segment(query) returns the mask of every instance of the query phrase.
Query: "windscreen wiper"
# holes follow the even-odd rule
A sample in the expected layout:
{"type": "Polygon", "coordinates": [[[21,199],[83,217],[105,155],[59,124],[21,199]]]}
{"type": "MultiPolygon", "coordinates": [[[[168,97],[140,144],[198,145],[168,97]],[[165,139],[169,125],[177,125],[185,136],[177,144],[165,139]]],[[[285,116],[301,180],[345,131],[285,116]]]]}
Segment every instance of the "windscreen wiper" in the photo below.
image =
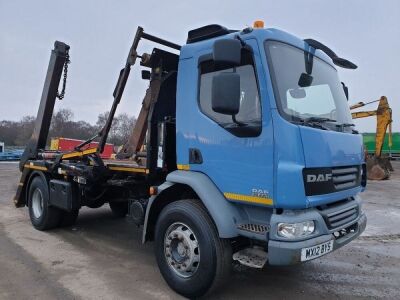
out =
{"type": "Polygon", "coordinates": [[[310,118],[304,118],[306,119],[300,118],[300,119],[297,123],[302,125],[311,127],[318,128],[325,130],[330,130],[329,128],[323,125],[324,122],[333,121],[335,121],[328,118],[308,117],[310,118]]]}
{"type": "Polygon", "coordinates": [[[308,117],[310,118],[301,119],[304,120],[306,122],[323,122],[321,123],[328,122],[335,122],[337,121],[329,118],[319,117],[308,117]]]}
{"type": "Polygon", "coordinates": [[[344,123],[342,124],[338,124],[335,126],[346,127],[351,127],[356,125],[352,123],[344,123]]]}
{"type": "MultiPolygon", "coordinates": [[[[353,127],[356,125],[352,123],[343,123],[341,124],[337,124],[336,127],[341,129],[343,132],[344,128],[349,127],[353,127]]],[[[351,128],[353,134],[359,134],[359,132],[353,128],[351,128]]]]}

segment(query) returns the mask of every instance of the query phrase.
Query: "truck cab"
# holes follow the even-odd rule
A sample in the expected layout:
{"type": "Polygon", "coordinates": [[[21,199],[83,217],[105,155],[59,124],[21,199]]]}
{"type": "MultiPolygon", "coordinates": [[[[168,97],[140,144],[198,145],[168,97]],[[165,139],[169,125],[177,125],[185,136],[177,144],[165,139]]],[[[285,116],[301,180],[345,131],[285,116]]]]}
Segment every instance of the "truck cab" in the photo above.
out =
{"type": "MultiPolygon", "coordinates": [[[[334,241],[327,244],[330,249],[337,248],[359,235],[365,228],[366,219],[361,209],[361,200],[359,194],[365,186],[365,171],[362,138],[354,129],[344,89],[338,77],[336,67],[328,55],[311,47],[305,41],[277,29],[254,29],[190,43],[182,47],[179,63],[177,97],[177,159],[178,169],[205,174],[238,213],[235,223],[238,234],[268,243],[268,260],[270,264],[289,264],[310,259],[301,250],[325,242],[334,241]],[[238,99],[240,103],[234,120],[230,112],[216,111],[213,90],[216,84],[229,86],[231,82],[216,81],[217,77],[227,73],[237,74],[240,78],[238,99]],[[235,65],[215,63],[212,59],[216,39],[236,39],[238,35],[242,44],[239,63],[235,65]],[[349,234],[342,238],[334,238],[334,234],[345,229],[349,234]],[[309,72],[313,81],[309,84],[300,82],[309,72]]],[[[227,96],[232,97],[232,85],[227,96]]]]}
{"type": "Polygon", "coordinates": [[[33,226],[41,231],[54,228],[64,219],[75,222],[80,206],[98,207],[108,202],[113,212],[123,217],[127,216],[143,229],[143,242],[154,241],[156,258],[161,273],[172,289],[187,297],[199,297],[221,285],[230,272],[232,261],[254,268],[262,268],[266,265],[288,265],[309,261],[335,250],[359,236],[366,228],[366,217],[362,210],[360,193],[367,186],[362,137],[354,128],[347,100],[349,90],[338,78],[337,67],[352,69],[357,67],[320,42],[310,39],[304,40],[277,29],[265,29],[258,23],[252,29],[231,30],[219,25],[210,25],[189,31],[187,44],[180,46],[148,34],[139,26],[125,66],[121,71],[114,94],[114,101],[109,118],[99,135],[79,145],[72,153],[49,152],[44,149],[58,85],[70,46],[58,42],[51,58],[36,129],[20,164],[22,175],[15,202],[17,206],[28,206],[33,226]],[[142,77],[150,82],[137,123],[129,140],[113,160],[103,160],[101,156],[116,107],[120,100],[131,67],[139,56],[142,66],[152,70],[142,72],[142,77]],[[145,39],[179,50],[179,54],[154,48],[152,54],[138,54],[137,47],[140,39],[145,39]],[[96,149],[84,149],[97,137],[101,139],[96,149]]]}

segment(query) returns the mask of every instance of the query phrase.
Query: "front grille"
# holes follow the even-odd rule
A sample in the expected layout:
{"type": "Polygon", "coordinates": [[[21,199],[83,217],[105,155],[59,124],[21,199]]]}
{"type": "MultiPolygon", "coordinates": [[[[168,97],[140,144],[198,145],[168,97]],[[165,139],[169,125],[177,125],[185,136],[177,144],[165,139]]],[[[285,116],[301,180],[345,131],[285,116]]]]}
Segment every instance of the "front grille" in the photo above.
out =
{"type": "MultiPolygon", "coordinates": [[[[362,184],[361,179],[361,166],[351,166],[331,167],[309,168],[303,168],[303,177],[306,196],[310,196],[326,194],[332,193],[348,189],[354,188],[362,184]]],[[[364,184],[365,187],[365,181],[364,184]]]]}
{"type": "Polygon", "coordinates": [[[354,166],[350,167],[340,167],[332,168],[332,178],[333,184],[335,188],[337,191],[347,189],[359,185],[360,179],[360,171],[359,166],[354,166]]]}
{"type": "Polygon", "coordinates": [[[338,228],[354,220],[358,217],[359,213],[359,207],[356,201],[351,198],[346,200],[338,202],[339,203],[328,205],[330,206],[319,207],[320,212],[324,219],[329,229],[333,229],[338,228]]]}

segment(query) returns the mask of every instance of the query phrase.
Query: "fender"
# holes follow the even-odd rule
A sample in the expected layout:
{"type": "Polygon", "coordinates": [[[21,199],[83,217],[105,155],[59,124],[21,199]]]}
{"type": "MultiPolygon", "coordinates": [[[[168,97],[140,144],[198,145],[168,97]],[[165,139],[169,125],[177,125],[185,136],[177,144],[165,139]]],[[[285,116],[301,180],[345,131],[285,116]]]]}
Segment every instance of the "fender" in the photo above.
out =
{"type": "Polygon", "coordinates": [[[148,226],[148,218],[150,214],[152,206],[158,198],[162,191],[166,190],[176,184],[183,184],[191,187],[199,197],[203,204],[207,209],[209,213],[216,225],[220,238],[230,238],[238,236],[236,222],[241,219],[238,211],[234,205],[227,200],[221,192],[215,185],[209,177],[202,173],[190,171],[181,171],[177,170],[170,173],[163,184],[158,187],[159,194],[151,197],[147,206],[144,225],[142,242],[143,240],[144,243],[148,226]]]}

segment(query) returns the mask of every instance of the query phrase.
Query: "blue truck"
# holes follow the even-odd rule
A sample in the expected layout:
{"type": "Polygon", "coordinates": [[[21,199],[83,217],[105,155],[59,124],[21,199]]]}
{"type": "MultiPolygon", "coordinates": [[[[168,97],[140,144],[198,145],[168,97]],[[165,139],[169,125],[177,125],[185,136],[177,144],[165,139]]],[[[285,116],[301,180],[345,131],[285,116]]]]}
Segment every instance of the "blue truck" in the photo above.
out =
{"type": "Polygon", "coordinates": [[[40,231],[75,223],[81,206],[96,208],[108,203],[114,216],[129,218],[143,229],[143,242],[154,241],[155,253],[160,272],[170,287],[178,293],[190,298],[202,296],[221,286],[227,279],[234,263],[262,269],[266,264],[282,266],[306,262],[336,250],[358,237],[366,228],[366,216],[362,210],[360,194],[366,187],[366,174],[362,136],[355,130],[348,105],[348,88],[338,78],[337,67],[355,69],[356,65],[338,55],[322,43],[312,39],[304,40],[277,29],[265,29],[259,21],[254,26],[240,30],[231,30],[219,25],[209,25],[189,31],[186,44],[182,46],[149,34],[139,26],[113,93],[114,99],[107,122],[99,133],[68,152],[46,150],[46,142],[56,98],[64,98],[69,60],[69,45],[57,41],[52,51],[34,131],[20,162],[21,178],[14,201],[17,207],[28,207],[32,225],[40,231]],[[101,158],[114,115],[123,93],[131,68],[139,58],[142,69],[142,79],[150,81],[137,121],[131,135],[114,159],[101,158]],[[172,51],[154,48],[151,54],[137,51],[141,39],[160,44],[172,51]],[[87,147],[94,139],[100,141],[95,149],[87,147]],[[57,91],[63,72],[62,91],[57,91]]]}

